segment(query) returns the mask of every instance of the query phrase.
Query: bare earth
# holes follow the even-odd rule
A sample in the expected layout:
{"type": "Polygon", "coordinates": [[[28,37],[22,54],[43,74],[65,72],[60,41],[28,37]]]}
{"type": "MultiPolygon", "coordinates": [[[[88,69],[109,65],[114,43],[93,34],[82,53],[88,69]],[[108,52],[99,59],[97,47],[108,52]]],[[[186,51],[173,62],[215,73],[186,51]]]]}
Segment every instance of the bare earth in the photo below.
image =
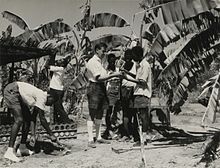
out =
{"type": "MultiPolygon", "coordinates": [[[[72,146],[70,154],[64,155],[63,156],[61,151],[59,155],[47,155],[42,152],[28,157],[24,157],[24,161],[20,163],[12,163],[7,160],[3,159],[3,154],[6,149],[6,145],[0,145],[0,167],[23,168],[93,168],[138,168],[143,167],[141,159],[141,154],[140,149],[135,149],[126,151],[122,153],[118,154],[112,151],[112,147],[117,149],[122,148],[129,149],[133,144],[126,142],[120,142],[112,140],[110,145],[104,144],[99,145],[94,149],[85,150],[87,145],[86,121],[84,120],[80,122],[78,129],[78,133],[77,139],[67,140],[60,141],[71,146],[72,146]]],[[[153,144],[147,145],[145,151],[147,163],[147,168],[180,168],[205,167],[204,163],[197,164],[201,158],[202,148],[205,142],[195,142],[185,145],[161,145],[157,146],[153,144]]],[[[183,112],[177,116],[171,115],[171,124],[173,127],[182,129],[185,131],[208,131],[200,126],[201,119],[205,109],[201,105],[197,104],[186,104],[183,109],[183,112]]],[[[220,158],[212,163],[210,167],[214,167],[218,168],[220,164],[220,158]]],[[[216,127],[220,127],[219,120],[217,123],[212,126],[216,127]]],[[[88,109],[84,108],[84,112],[86,113],[88,109]]]]}

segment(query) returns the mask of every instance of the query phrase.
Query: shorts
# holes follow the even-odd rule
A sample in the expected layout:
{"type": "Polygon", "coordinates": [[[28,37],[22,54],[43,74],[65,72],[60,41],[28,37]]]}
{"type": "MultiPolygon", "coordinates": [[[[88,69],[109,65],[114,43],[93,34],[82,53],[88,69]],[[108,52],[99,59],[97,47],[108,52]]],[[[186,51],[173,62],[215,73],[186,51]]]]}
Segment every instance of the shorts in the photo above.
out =
{"type": "Polygon", "coordinates": [[[114,106],[119,100],[120,102],[120,97],[119,93],[113,94],[115,93],[108,93],[108,97],[107,95],[109,102],[109,106],[114,106]]]}
{"type": "Polygon", "coordinates": [[[87,89],[88,105],[89,109],[93,109],[99,111],[103,111],[104,109],[108,109],[109,104],[108,99],[106,93],[106,89],[104,83],[98,83],[90,82],[88,87],[87,89]]]}
{"type": "Polygon", "coordinates": [[[133,108],[133,101],[132,103],[133,99],[133,87],[129,87],[123,86],[122,85],[121,92],[122,105],[124,109],[127,108],[127,109],[129,108],[133,108]]]}
{"type": "Polygon", "coordinates": [[[21,108],[21,100],[22,100],[20,95],[19,90],[17,83],[14,82],[9,84],[5,87],[4,92],[4,99],[5,103],[8,108],[16,109],[21,108]]]}
{"type": "Polygon", "coordinates": [[[135,95],[132,102],[133,104],[133,108],[148,108],[148,107],[150,104],[150,99],[147,97],[140,95],[135,95]]]}

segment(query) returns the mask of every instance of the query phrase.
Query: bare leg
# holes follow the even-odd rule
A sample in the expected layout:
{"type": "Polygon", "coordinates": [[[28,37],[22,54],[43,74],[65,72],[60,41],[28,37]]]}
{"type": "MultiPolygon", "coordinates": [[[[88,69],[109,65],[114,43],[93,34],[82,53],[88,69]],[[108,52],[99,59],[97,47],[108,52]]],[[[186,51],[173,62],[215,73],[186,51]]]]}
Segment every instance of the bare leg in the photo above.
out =
{"type": "Polygon", "coordinates": [[[14,118],[14,122],[15,121],[13,125],[12,126],[10,137],[9,143],[9,147],[12,147],[13,149],[17,136],[17,135],[23,122],[23,118],[21,110],[21,108],[16,108],[18,109],[10,109],[10,111],[11,111],[14,118]]]}
{"type": "Polygon", "coordinates": [[[21,107],[16,107],[18,108],[9,109],[12,114],[14,117],[14,121],[15,121],[13,125],[12,126],[10,137],[9,144],[8,148],[4,155],[4,158],[6,158],[13,161],[18,162],[21,160],[14,154],[14,146],[17,136],[18,133],[23,122],[23,118],[21,110],[21,107]]]}

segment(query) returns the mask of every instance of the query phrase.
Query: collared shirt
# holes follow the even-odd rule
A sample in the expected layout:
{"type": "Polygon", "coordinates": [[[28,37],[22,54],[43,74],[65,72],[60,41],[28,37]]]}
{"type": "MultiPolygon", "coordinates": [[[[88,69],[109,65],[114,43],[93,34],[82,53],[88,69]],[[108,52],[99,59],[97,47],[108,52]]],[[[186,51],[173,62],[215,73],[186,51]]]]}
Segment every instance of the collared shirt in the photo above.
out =
{"type": "Polygon", "coordinates": [[[41,109],[41,110],[45,110],[46,108],[45,104],[47,97],[47,93],[43,91],[28,83],[22,82],[17,82],[18,88],[19,88],[19,92],[21,96],[23,101],[29,106],[35,106],[41,109]]]}
{"type": "Polygon", "coordinates": [[[87,63],[86,65],[88,77],[89,81],[94,82],[99,82],[96,79],[97,76],[105,76],[107,75],[107,71],[103,66],[100,58],[96,55],[94,55],[87,63]]]}
{"type": "Polygon", "coordinates": [[[152,94],[152,78],[151,69],[150,65],[146,59],[145,57],[140,63],[141,64],[137,65],[137,72],[136,79],[140,79],[145,81],[147,85],[143,86],[139,84],[136,84],[134,91],[134,95],[142,95],[147,97],[150,98],[152,94]]]}
{"type": "Polygon", "coordinates": [[[50,66],[50,71],[53,71],[53,75],[51,81],[50,80],[50,85],[49,87],[56,90],[63,90],[64,87],[63,82],[64,69],[63,67],[55,66],[50,66]]]}

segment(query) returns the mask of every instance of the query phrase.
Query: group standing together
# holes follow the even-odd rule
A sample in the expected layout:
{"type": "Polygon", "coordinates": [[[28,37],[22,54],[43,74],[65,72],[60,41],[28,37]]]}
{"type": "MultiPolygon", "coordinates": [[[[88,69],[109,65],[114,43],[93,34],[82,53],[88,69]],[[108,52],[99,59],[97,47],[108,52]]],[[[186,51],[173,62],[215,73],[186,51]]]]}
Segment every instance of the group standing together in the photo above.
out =
{"type": "MultiPolygon", "coordinates": [[[[89,112],[89,117],[87,121],[88,139],[88,147],[95,148],[100,143],[110,143],[109,139],[110,139],[114,130],[112,125],[113,123],[112,116],[117,117],[117,111],[122,111],[123,117],[122,123],[120,127],[120,135],[122,139],[129,139],[133,138],[137,145],[140,143],[140,131],[143,132],[141,137],[147,142],[151,122],[149,108],[152,92],[152,85],[151,68],[148,59],[149,55],[144,55],[143,47],[137,46],[130,49],[126,49],[123,56],[118,59],[114,54],[107,54],[107,45],[103,43],[99,43],[94,48],[94,55],[86,63],[87,75],[89,81],[87,89],[88,106],[89,112]],[[105,110],[106,129],[102,136],[101,131],[102,122],[105,110]],[[95,127],[95,138],[93,135],[93,127],[95,127]],[[107,55],[107,60],[103,58],[107,55]]],[[[11,113],[14,117],[14,122],[10,136],[9,145],[4,157],[18,163],[20,159],[15,153],[19,153],[22,155],[29,155],[33,153],[26,146],[29,129],[31,130],[31,134],[30,143],[35,143],[36,139],[35,135],[36,125],[36,118],[38,114],[42,125],[50,136],[51,141],[56,142],[57,140],[53,134],[45,118],[46,106],[54,105],[54,112],[57,113],[59,118],[55,118],[55,120],[63,120],[63,122],[71,122],[64,110],[62,105],[63,89],[63,75],[66,64],[65,62],[55,65],[49,67],[53,74],[50,84],[50,88],[47,93],[28,83],[19,81],[8,84],[4,90],[4,97],[5,103],[11,113]],[[21,143],[17,151],[14,150],[15,141],[20,128],[22,126],[22,134],[21,143]]]]}
{"type": "Polygon", "coordinates": [[[148,140],[147,136],[150,130],[150,125],[151,121],[149,109],[150,99],[152,94],[151,67],[147,60],[147,55],[144,57],[144,52],[142,47],[138,46],[126,50],[122,60],[116,60],[113,54],[108,54],[108,65],[107,69],[104,68],[104,64],[102,59],[105,56],[107,47],[105,44],[101,43],[95,46],[95,55],[87,62],[86,67],[89,75],[89,85],[87,90],[89,111],[90,117],[87,122],[88,132],[88,146],[94,148],[95,148],[97,143],[108,143],[110,142],[105,140],[109,135],[111,131],[111,116],[117,112],[117,108],[122,108],[123,116],[123,122],[121,132],[121,137],[128,138],[133,137],[135,142],[139,145],[140,141],[139,127],[141,124],[142,128],[144,141],[148,140]],[[104,110],[106,110],[106,127],[105,136],[101,137],[100,128],[104,110]],[[96,132],[96,138],[93,137],[93,124],[95,124],[96,132]]]}

